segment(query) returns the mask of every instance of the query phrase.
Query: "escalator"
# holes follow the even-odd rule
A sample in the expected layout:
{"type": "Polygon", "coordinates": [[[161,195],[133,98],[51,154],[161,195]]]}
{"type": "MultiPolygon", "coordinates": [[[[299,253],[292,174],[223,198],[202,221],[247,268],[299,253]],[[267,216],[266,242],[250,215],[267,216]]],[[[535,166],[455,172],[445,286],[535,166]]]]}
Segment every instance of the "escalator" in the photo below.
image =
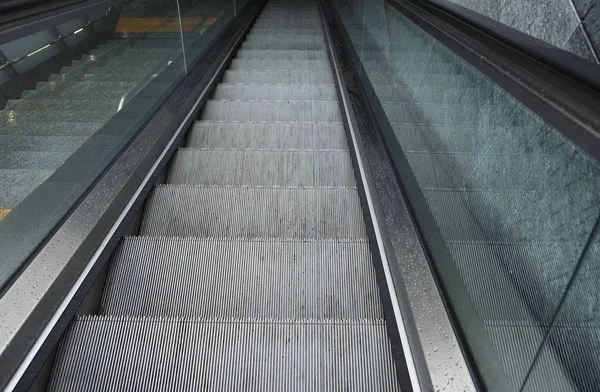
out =
{"type": "Polygon", "coordinates": [[[87,141],[110,119],[115,115],[144,84],[140,80],[149,81],[162,65],[166,65],[173,53],[173,39],[141,39],[132,41],[110,40],[79,60],[74,61],[44,82],[38,82],[35,89],[24,91],[20,99],[9,99],[2,113],[2,124],[0,130],[3,148],[6,152],[3,156],[4,163],[2,168],[9,172],[3,176],[5,193],[0,196],[0,207],[11,211],[29,194],[61,166],[67,158],[87,141]]]}
{"type": "Polygon", "coordinates": [[[188,390],[280,390],[355,389],[398,390],[397,377],[378,292],[371,256],[332,72],[316,3],[272,0],[264,8],[189,135],[186,144],[174,154],[165,182],[154,189],[144,210],[138,235],[124,239],[111,262],[98,316],[78,316],[63,339],[57,355],[49,386],[49,391],[136,390],[188,390]]]}
{"type": "Polygon", "coordinates": [[[599,274],[600,208],[600,80],[586,71],[600,67],[523,37],[441,0],[129,0],[88,0],[41,11],[37,28],[26,11],[19,35],[0,22],[0,311],[0,388],[7,391],[270,390],[477,391],[519,392],[600,390],[599,274]]]}

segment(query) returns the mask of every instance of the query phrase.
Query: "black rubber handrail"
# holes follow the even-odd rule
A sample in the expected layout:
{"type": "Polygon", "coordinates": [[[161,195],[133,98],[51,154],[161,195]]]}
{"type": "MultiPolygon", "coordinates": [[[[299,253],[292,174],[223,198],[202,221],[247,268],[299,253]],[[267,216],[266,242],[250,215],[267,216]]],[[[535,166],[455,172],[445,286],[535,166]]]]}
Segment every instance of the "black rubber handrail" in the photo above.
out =
{"type": "Polygon", "coordinates": [[[600,66],[578,56],[547,43],[471,10],[445,0],[419,0],[430,2],[436,7],[475,26],[485,33],[535,59],[559,70],[573,79],[600,91],[600,66]]]}
{"type": "Polygon", "coordinates": [[[18,20],[30,16],[46,12],[86,1],[87,0],[54,0],[50,1],[46,0],[0,0],[0,24],[18,20]]]}
{"type": "MultiPolygon", "coordinates": [[[[5,0],[0,2],[0,12],[13,12],[21,9],[30,8],[37,5],[43,4],[47,5],[51,5],[56,4],[56,6],[60,6],[59,4],[65,2],[59,1],[35,0],[5,0]]],[[[84,0],[70,0],[69,3],[74,3],[79,2],[84,0]]]]}
{"type": "Polygon", "coordinates": [[[444,0],[385,0],[391,5],[504,89],[594,158],[600,161],[600,66],[552,46],[477,13],[444,0]]]}

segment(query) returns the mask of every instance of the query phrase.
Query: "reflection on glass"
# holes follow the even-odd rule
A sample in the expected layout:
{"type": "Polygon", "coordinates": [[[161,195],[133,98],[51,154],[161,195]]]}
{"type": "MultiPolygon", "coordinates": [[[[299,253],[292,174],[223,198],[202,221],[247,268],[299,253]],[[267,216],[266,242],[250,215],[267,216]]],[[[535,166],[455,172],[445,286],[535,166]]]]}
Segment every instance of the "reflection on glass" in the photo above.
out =
{"type": "MultiPolygon", "coordinates": [[[[490,351],[474,350],[474,357],[482,366],[497,361],[508,390],[519,391],[526,381],[526,391],[600,390],[599,333],[588,324],[599,318],[598,295],[590,281],[597,283],[600,272],[595,247],[589,249],[583,261],[590,265],[571,288],[570,284],[600,214],[600,166],[557,131],[548,125],[505,92],[382,0],[338,0],[335,6],[353,45],[363,81],[379,116],[387,143],[399,147],[395,160],[407,189],[435,266],[445,287],[461,286],[471,304],[459,301],[463,296],[450,291],[449,299],[458,316],[470,314],[459,321],[471,348],[483,346],[480,337],[485,335],[490,351]],[[564,298],[561,316],[583,316],[588,323],[566,333],[560,321],[549,331],[564,298]],[[483,334],[474,335],[475,323],[482,328],[483,334]]],[[[489,390],[502,390],[497,384],[489,390]]]]}
{"type": "Polygon", "coordinates": [[[132,139],[185,75],[187,68],[198,59],[233,18],[233,1],[163,0],[144,1],[134,0],[122,5],[90,13],[14,41],[0,44],[0,122],[0,260],[0,289],[41,242],[132,139]],[[75,61],[69,53],[82,53],[75,61]]]}

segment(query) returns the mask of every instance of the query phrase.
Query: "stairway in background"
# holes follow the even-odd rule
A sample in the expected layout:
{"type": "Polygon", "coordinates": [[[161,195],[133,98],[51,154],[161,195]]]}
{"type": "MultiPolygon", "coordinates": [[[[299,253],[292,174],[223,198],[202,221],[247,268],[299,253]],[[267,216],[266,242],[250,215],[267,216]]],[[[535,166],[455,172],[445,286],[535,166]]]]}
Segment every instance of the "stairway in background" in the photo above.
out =
{"type": "Polygon", "coordinates": [[[172,53],[173,40],[149,39],[138,40],[110,41],[67,67],[63,67],[59,74],[51,75],[47,82],[39,82],[34,91],[24,91],[20,99],[9,100],[4,110],[0,110],[0,148],[2,152],[0,162],[0,209],[12,209],[48,177],[76,150],[121,109],[131,95],[127,95],[143,80],[149,81],[156,68],[172,53]]]}

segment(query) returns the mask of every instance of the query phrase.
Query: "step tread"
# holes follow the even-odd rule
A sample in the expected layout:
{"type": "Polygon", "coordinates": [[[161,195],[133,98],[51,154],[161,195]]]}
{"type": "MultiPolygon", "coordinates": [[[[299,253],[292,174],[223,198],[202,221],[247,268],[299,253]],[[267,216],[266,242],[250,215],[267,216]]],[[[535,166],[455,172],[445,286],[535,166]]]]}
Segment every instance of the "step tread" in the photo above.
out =
{"type": "Polygon", "coordinates": [[[274,188],[260,187],[230,187],[178,185],[163,185],[156,187],[148,202],[140,233],[145,236],[191,236],[232,238],[366,239],[366,234],[360,202],[357,189],[351,188],[321,188],[287,187],[274,188]]]}
{"type": "Polygon", "coordinates": [[[289,390],[291,385],[300,390],[362,390],[399,391],[395,370],[385,324],[381,321],[369,323],[359,321],[320,323],[309,321],[296,323],[229,320],[213,321],[119,317],[79,317],[72,324],[60,346],[48,391],[101,391],[112,390],[129,391],[154,390],[158,384],[163,391],[229,390],[248,390],[250,379],[252,390],[289,390]]]}
{"type": "Polygon", "coordinates": [[[113,259],[101,307],[101,314],[115,315],[167,317],[200,317],[206,319],[223,318],[298,319],[313,319],[317,320],[344,319],[379,320],[383,318],[368,242],[363,241],[345,242],[314,242],[269,240],[255,241],[229,241],[204,238],[177,238],[132,237],[125,239],[113,259]],[[182,303],[180,298],[190,298],[182,303]],[[215,267],[216,260],[222,267],[215,267]]]}
{"type": "Polygon", "coordinates": [[[206,103],[200,120],[227,121],[247,121],[254,122],[259,121],[282,122],[342,122],[341,113],[338,102],[301,102],[279,101],[219,101],[211,100],[206,103]]]}
{"type": "Polygon", "coordinates": [[[283,85],[261,84],[225,83],[220,83],[217,87],[213,95],[213,100],[269,100],[292,101],[337,101],[337,92],[334,85],[283,85]]]}
{"type": "Polygon", "coordinates": [[[270,84],[282,84],[286,85],[293,84],[328,84],[333,85],[334,81],[332,71],[254,71],[228,70],[225,73],[222,81],[226,83],[270,84]]]}
{"type": "Polygon", "coordinates": [[[331,149],[348,150],[343,124],[339,123],[281,123],[275,124],[253,123],[233,123],[198,121],[190,133],[187,143],[188,147],[201,148],[250,148],[281,149],[331,149]]]}
{"type": "Polygon", "coordinates": [[[345,151],[277,151],[231,150],[179,149],[172,162],[167,181],[173,184],[237,185],[294,186],[355,186],[354,175],[349,153],[345,151]]]}

